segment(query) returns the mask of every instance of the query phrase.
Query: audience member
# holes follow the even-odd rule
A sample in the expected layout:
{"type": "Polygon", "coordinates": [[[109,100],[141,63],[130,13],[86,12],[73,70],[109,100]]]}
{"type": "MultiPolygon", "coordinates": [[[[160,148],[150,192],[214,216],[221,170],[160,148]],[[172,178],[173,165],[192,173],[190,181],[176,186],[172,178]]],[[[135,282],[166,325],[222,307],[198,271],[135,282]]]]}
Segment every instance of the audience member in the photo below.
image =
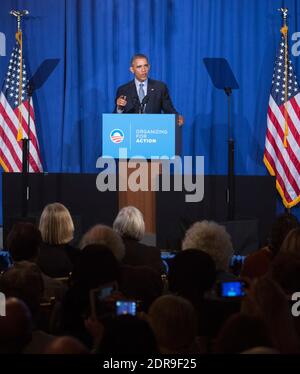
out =
{"type": "Polygon", "coordinates": [[[79,246],[81,250],[82,249],[89,245],[93,244],[97,244],[106,246],[113,254],[117,260],[121,262],[123,260],[125,253],[125,248],[122,240],[119,234],[109,227],[101,224],[97,224],[87,231],[82,238],[79,246]]]}
{"type": "Polygon", "coordinates": [[[78,355],[83,354],[89,354],[89,352],[85,346],[79,341],[76,339],[72,337],[66,336],[60,336],[62,337],[55,338],[46,348],[44,353],[47,354],[74,354],[78,355]]]}
{"type": "Polygon", "coordinates": [[[163,287],[163,282],[161,277],[158,272],[146,266],[135,266],[123,265],[120,269],[121,278],[120,279],[120,291],[127,297],[132,298],[141,302],[140,309],[145,312],[147,312],[150,306],[155,299],[162,295],[163,287]]]}
{"type": "Polygon", "coordinates": [[[210,255],[214,261],[216,266],[218,280],[234,279],[235,277],[233,274],[229,273],[229,268],[230,260],[233,254],[233,249],[231,239],[224,226],[219,225],[216,222],[203,220],[203,221],[194,223],[187,231],[183,240],[182,249],[184,250],[192,248],[200,250],[210,255]]]}
{"type": "Polygon", "coordinates": [[[291,230],[287,235],[280,248],[279,254],[280,253],[287,253],[294,254],[300,256],[300,229],[299,227],[291,230]]]}
{"type": "Polygon", "coordinates": [[[120,315],[105,321],[104,333],[100,344],[97,353],[108,355],[131,354],[156,355],[158,351],[156,340],[153,332],[147,321],[131,315],[120,315]]]}
{"type": "Polygon", "coordinates": [[[68,277],[78,257],[79,251],[70,244],[73,238],[74,232],[74,226],[72,218],[68,209],[63,205],[59,203],[53,203],[46,206],[43,211],[40,218],[39,227],[42,236],[43,242],[37,261],[38,264],[44,273],[51,277],[57,278],[64,277],[68,277]]]}
{"type": "Polygon", "coordinates": [[[8,297],[15,297],[24,302],[29,309],[32,317],[32,329],[31,338],[23,348],[23,353],[42,353],[44,348],[54,337],[41,329],[48,326],[48,320],[44,321],[42,317],[44,317],[40,306],[42,301],[43,292],[44,286],[41,272],[36,264],[25,261],[19,261],[12,267],[3,274],[0,280],[0,290],[8,297]],[[42,322],[44,326],[40,326],[42,322]]]}
{"type": "Polygon", "coordinates": [[[270,276],[284,291],[287,295],[291,295],[295,292],[299,292],[300,288],[300,254],[296,255],[292,253],[279,253],[276,257],[272,262],[269,272],[270,276]]]}
{"type": "Polygon", "coordinates": [[[127,206],[120,210],[113,224],[113,229],[120,234],[125,245],[125,256],[122,261],[125,264],[133,266],[148,266],[160,273],[160,274],[164,272],[164,266],[161,258],[160,249],[156,247],[146,245],[140,242],[143,238],[145,233],[145,225],[142,213],[136,208],[132,206],[127,206]]]}
{"type": "Polygon", "coordinates": [[[197,344],[197,318],[196,313],[191,303],[187,300],[181,297],[173,295],[164,295],[155,300],[149,310],[149,322],[155,334],[160,352],[167,354],[180,354],[199,353],[199,348],[197,344]]]}
{"type": "Polygon", "coordinates": [[[8,353],[12,354],[21,353],[26,345],[28,344],[31,339],[31,332],[32,324],[31,315],[29,310],[25,303],[17,298],[11,297],[6,300],[6,317],[0,317],[0,353],[8,353]]]}
{"type": "MultiPolygon", "coordinates": [[[[21,261],[28,261],[36,264],[36,262],[40,252],[40,248],[42,244],[42,237],[38,228],[31,223],[25,222],[19,222],[14,225],[7,238],[7,246],[15,265],[16,264],[21,261]]],[[[61,300],[66,290],[66,286],[60,282],[46,275],[45,273],[41,272],[44,285],[44,300],[49,299],[54,297],[57,301],[61,300]]]]}
{"type": "Polygon", "coordinates": [[[266,326],[273,347],[281,353],[299,353],[300,347],[299,337],[297,334],[292,316],[289,302],[285,294],[278,284],[270,278],[266,276],[254,280],[243,301],[241,312],[249,316],[260,318],[266,326]]]}
{"type": "Polygon", "coordinates": [[[293,215],[289,213],[284,213],[276,218],[271,230],[271,236],[269,245],[264,247],[256,252],[247,256],[241,270],[241,276],[246,277],[250,279],[263,276],[269,269],[272,261],[278,253],[283,242],[286,237],[291,230],[299,226],[299,222],[297,218],[293,215]]]}
{"type": "Polygon", "coordinates": [[[271,347],[272,345],[266,326],[260,318],[237,313],[231,316],[224,324],[217,337],[214,349],[216,353],[226,353],[230,354],[235,353],[240,353],[244,351],[258,346],[271,347]]]}
{"type": "Polygon", "coordinates": [[[84,320],[87,319],[91,312],[90,303],[90,290],[94,289],[109,282],[119,282],[119,264],[111,251],[106,247],[102,245],[88,245],[80,253],[78,260],[74,267],[71,280],[71,287],[67,292],[63,301],[61,333],[73,336],[77,338],[88,347],[92,348],[93,343],[92,338],[88,333],[85,327],[84,320]]]}
{"type": "Polygon", "coordinates": [[[210,290],[214,285],[216,277],[216,266],[210,255],[198,249],[185,249],[184,251],[178,252],[174,258],[170,262],[168,277],[168,283],[170,291],[190,300],[196,307],[203,298],[206,291],[210,290]]]}

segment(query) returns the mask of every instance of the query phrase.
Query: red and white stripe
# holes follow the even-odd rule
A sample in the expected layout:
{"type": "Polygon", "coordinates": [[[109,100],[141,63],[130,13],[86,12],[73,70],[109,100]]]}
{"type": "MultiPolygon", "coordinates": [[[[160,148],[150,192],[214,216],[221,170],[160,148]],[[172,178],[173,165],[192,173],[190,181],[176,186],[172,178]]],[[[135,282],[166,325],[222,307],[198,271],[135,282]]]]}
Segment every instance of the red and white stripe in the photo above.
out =
{"type": "Polygon", "coordinates": [[[5,170],[9,172],[22,172],[22,141],[18,142],[17,140],[17,136],[19,125],[19,112],[22,116],[22,125],[23,137],[28,138],[28,110],[30,110],[30,129],[29,160],[29,172],[43,172],[38,141],[36,133],[34,117],[34,112],[31,99],[30,105],[28,105],[28,101],[23,103],[13,111],[5,96],[1,91],[0,98],[0,157],[1,163],[5,170]]]}
{"type": "Polygon", "coordinates": [[[267,124],[267,129],[264,156],[264,161],[270,173],[276,176],[276,181],[277,187],[282,197],[285,207],[290,208],[300,202],[300,114],[300,93],[299,93],[287,102],[286,107],[288,114],[287,120],[288,126],[287,147],[284,147],[285,113],[284,105],[278,106],[271,94],[269,101],[267,124]]]}

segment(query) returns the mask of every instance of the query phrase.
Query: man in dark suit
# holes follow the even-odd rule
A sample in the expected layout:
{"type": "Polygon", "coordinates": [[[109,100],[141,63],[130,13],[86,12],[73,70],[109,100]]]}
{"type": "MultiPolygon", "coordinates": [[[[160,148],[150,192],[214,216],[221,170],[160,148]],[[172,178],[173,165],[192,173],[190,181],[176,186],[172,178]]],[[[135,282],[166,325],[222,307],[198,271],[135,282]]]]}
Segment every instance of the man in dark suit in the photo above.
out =
{"type": "Polygon", "coordinates": [[[116,96],[116,104],[115,113],[159,113],[163,112],[169,114],[177,114],[177,123],[181,126],[184,122],[183,117],[177,112],[172,103],[166,84],[162,82],[148,78],[148,74],[150,69],[150,65],[146,56],[141,54],[138,54],[132,57],[130,70],[136,78],[128,83],[119,87],[116,96]]]}

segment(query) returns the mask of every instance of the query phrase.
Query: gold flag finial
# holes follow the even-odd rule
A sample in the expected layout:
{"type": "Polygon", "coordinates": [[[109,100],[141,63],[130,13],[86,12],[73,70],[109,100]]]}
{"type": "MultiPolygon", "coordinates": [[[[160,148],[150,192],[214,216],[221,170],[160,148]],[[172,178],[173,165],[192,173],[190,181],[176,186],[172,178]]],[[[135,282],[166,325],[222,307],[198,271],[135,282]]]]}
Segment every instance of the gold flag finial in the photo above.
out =
{"type": "Polygon", "coordinates": [[[18,32],[22,31],[21,30],[21,18],[28,15],[29,13],[29,11],[27,10],[12,10],[11,9],[10,14],[16,17],[17,18],[17,22],[18,32]]]}

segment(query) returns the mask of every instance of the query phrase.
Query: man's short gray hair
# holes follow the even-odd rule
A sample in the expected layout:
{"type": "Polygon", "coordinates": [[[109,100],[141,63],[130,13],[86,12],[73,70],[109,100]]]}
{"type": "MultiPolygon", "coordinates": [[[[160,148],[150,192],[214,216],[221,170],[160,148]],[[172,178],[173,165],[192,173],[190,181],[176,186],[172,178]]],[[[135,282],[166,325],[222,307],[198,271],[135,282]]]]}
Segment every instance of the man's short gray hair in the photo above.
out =
{"type": "Polygon", "coordinates": [[[231,240],[230,236],[226,230],[224,226],[220,225],[213,221],[202,220],[204,221],[194,223],[187,231],[183,240],[182,249],[198,249],[203,251],[207,253],[212,257],[215,262],[217,270],[228,270],[229,262],[230,259],[233,254],[233,249],[231,240]]]}

